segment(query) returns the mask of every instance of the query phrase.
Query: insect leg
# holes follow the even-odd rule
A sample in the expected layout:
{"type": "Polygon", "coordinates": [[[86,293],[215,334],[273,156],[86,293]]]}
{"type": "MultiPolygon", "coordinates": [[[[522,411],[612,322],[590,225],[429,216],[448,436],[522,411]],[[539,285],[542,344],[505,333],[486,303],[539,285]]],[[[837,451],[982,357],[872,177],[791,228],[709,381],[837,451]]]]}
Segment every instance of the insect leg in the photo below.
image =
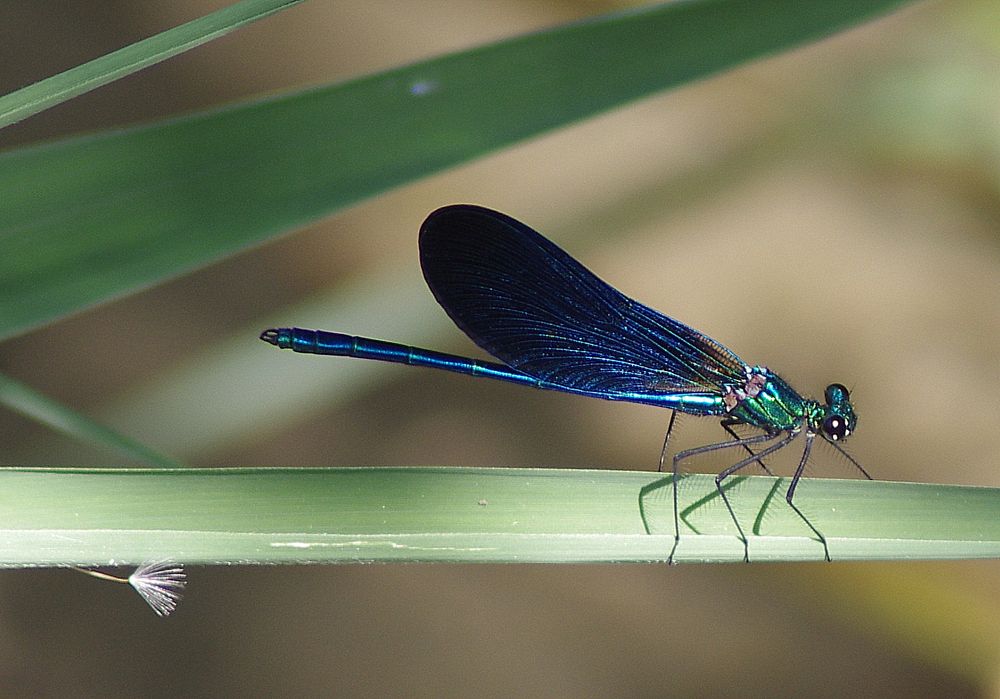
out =
{"type": "Polygon", "coordinates": [[[794,503],[793,500],[795,491],[809,457],[815,435],[815,433],[806,431],[806,441],[802,456],[794,474],[788,490],[786,494],[786,502],[798,515],[814,533],[823,546],[826,561],[831,561],[826,539],[804,514],[794,503]]]}
{"type": "MultiPolygon", "coordinates": [[[[724,430],[733,437],[734,441],[740,441],[743,439],[733,428],[734,425],[743,424],[740,420],[729,417],[721,420],[720,423],[724,430]]],[[[757,459],[757,462],[767,475],[774,476],[774,474],[761,459],[757,459]]],[[[743,444],[748,454],[754,455],[753,450],[745,444],[743,444]]],[[[662,457],[661,462],[662,465],[662,457]]]]}
{"type": "Polygon", "coordinates": [[[668,450],[669,440],[675,423],[676,411],[672,410],[665,436],[658,466],[658,472],[662,472],[664,463],[668,450]]]}
{"type": "MultiPolygon", "coordinates": [[[[740,538],[744,544],[744,562],[749,562],[748,540],[726,494],[722,484],[725,479],[752,463],[779,450],[787,445],[797,436],[797,432],[789,431],[786,436],[757,454],[753,454],[722,471],[716,476],[715,480],[718,491],[724,502],[738,531],[740,538]]],[[[770,438],[775,438],[779,433],[769,433],[763,437],[770,438]]],[[[742,440],[741,444],[746,444],[750,440],[742,440]]]]}
{"type": "Polygon", "coordinates": [[[865,468],[862,467],[859,462],[854,459],[840,444],[831,441],[829,442],[833,446],[849,461],[855,466],[866,479],[873,480],[865,468]]]}
{"type": "MultiPolygon", "coordinates": [[[[678,493],[679,463],[684,460],[693,456],[736,446],[743,446],[748,449],[749,445],[764,443],[777,437],[777,433],[768,433],[751,437],[705,445],[680,452],[675,455],[672,462],[673,510],[675,529],[675,538],[674,545],[667,562],[671,564],[679,542],[679,516],[678,493]]],[[[770,452],[766,450],[759,455],[749,457],[748,463],[770,452]]],[[[735,523],[746,545],[746,541],[738,522],[735,523]]],[[[728,508],[735,522],[735,515],[732,515],[732,509],[729,505],[728,500],[724,500],[728,508]]]]}

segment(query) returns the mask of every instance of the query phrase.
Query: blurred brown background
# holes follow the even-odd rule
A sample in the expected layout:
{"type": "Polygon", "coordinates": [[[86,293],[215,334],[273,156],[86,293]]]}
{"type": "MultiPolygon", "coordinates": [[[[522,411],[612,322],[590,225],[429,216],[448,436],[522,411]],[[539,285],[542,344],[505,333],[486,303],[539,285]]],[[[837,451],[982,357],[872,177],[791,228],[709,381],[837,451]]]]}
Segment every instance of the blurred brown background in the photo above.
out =
{"type": "MultiPolygon", "coordinates": [[[[879,478],[997,486],[1000,307],[1000,5],[993,0],[927,2],[818,44],[643,101],[390,193],[262,247],[1,345],[0,370],[193,465],[451,465],[655,468],[666,418],[660,411],[350,360],[295,358],[256,341],[258,330],[276,324],[311,325],[465,353],[476,351],[422,288],[415,233],[426,212],[450,202],[476,202],[507,212],[550,235],[617,288],[719,339],[749,362],[767,364],[809,394],[836,380],[851,387],[861,419],[850,450],[879,478]]],[[[188,597],[172,619],[160,621],[126,590],[65,571],[9,571],[0,576],[0,685],[5,695],[134,695],[679,696],[991,696],[999,692],[1000,633],[996,562],[715,566],[371,566],[192,569],[188,597]]],[[[305,4],[0,132],[0,148],[139,122],[256,96],[345,78],[624,7],[618,2],[367,2],[305,4]]],[[[4,93],[225,5],[191,0],[168,3],[13,2],[0,5],[0,89],[4,93]]],[[[121,458],[66,439],[6,411],[0,415],[3,462],[25,464],[117,465],[121,458]]],[[[688,447],[715,436],[711,421],[687,419],[678,437],[688,447]]],[[[825,474],[846,475],[827,450],[825,474]]]]}

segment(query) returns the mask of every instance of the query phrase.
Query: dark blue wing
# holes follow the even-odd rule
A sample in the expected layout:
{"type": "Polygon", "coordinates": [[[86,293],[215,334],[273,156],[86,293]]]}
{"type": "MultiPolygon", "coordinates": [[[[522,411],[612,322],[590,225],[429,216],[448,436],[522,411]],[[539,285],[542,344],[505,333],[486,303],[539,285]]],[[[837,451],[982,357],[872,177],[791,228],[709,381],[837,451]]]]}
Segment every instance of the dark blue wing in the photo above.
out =
{"type": "Polygon", "coordinates": [[[734,354],[701,333],[631,299],[599,279],[560,248],[524,224],[498,212],[471,205],[453,205],[432,212],[420,229],[420,250],[423,275],[435,297],[457,325],[482,349],[517,370],[560,387],[600,397],[698,392],[722,392],[726,386],[743,386],[747,366],[734,354]]]}

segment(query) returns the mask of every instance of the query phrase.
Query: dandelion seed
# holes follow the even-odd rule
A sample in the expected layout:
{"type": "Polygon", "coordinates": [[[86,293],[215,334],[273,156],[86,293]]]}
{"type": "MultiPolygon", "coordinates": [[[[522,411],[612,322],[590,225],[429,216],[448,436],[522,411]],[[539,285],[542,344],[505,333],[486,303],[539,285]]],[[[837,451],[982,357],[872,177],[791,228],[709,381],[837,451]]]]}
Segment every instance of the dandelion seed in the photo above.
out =
{"type": "Polygon", "coordinates": [[[172,613],[181,599],[186,582],[186,576],[182,567],[170,561],[158,561],[141,564],[132,574],[125,578],[98,571],[75,567],[74,569],[99,579],[131,585],[158,616],[165,617],[172,613]]]}
{"type": "Polygon", "coordinates": [[[169,561],[161,561],[142,564],[128,579],[129,583],[159,616],[164,617],[173,612],[181,599],[186,582],[186,577],[182,567],[169,561]]]}

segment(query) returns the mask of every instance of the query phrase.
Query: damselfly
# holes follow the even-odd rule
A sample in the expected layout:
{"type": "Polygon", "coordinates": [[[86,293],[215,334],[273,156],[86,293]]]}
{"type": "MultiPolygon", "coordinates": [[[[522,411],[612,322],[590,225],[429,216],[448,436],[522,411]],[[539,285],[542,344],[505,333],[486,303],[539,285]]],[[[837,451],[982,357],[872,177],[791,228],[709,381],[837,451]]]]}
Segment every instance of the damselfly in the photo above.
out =
{"type": "MultiPolygon", "coordinates": [[[[847,388],[837,382],[826,387],[823,403],[802,396],[777,374],[762,366],[750,366],[728,349],[703,334],[632,299],[605,283],[557,246],[526,225],[499,212],[472,205],[452,205],[431,213],[421,227],[419,241],[421,265],[428,287],[454,322],[480,347],[502,363],[487,362],[394,343],[337,333],[296,328],[267,329],[260,338],[274,345],[306,353],[347,356],[428,367],[604,399],[648,404],[693,415],[718,417],[731,439],[682,451],[673,457],[674,545],[671,562],[680,539],[677,488],[680,463],[694,456],[736,447],[748,454],[719,472],[714,481],[744,545],[744,561],[749,559],[748,541],[724,487],[725,480],[755,462],[771,473],[763,461],[804,433],[804,448],[786,494],[786,501],[823,544],[826,560],[831,560],[826,539],[795,504],[793,496],[808,461],[816,435],[821,435],[869,479],[867,471],[841,447],[841,442],[855,430],[857,419],[847,388]],[[762,432],[742,438],[734,428],[743,424],[762,432]]],[[[672,412],[660,461],[662,471],[675,416],[672,412]]]]}

